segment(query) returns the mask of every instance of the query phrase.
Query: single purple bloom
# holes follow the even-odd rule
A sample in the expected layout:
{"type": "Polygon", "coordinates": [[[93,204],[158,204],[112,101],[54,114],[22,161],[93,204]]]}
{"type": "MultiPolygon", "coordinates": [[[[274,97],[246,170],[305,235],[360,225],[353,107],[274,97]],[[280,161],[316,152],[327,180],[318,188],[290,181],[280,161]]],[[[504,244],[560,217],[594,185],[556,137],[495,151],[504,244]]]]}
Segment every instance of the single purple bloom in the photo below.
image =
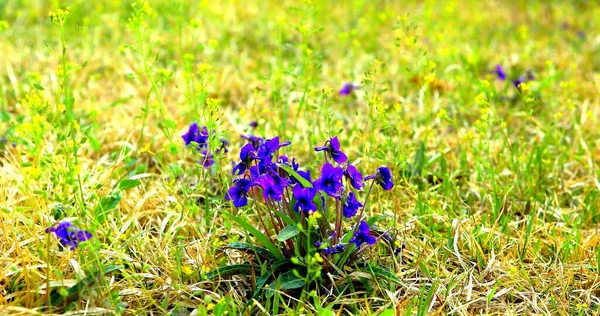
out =
{"type": "Polygon", "coordinates": [[[247,196],[251,186],[251,181],[243,178],[234,180],[235,185],[229,188],[228,192],[226,196],[226,200],[232,200],[235,207],[239,208],[247,205],[247,196]]]}
{"type": "Polygon", "coordinates": [[[67,245],[72,250],[78,247],[79,242],[82,242],[88,240],[92,237],[92,234],[85,230],[81,230],[73,225],[72,223],[67,221],[59,222],[56,227],[51,227],[46,229],[45,232],[48,233],[53,232],[59,240],[62,245],[66,247],[67,245]]]}
{"type": "Polygon", "coordinates": [[[259,185],[263,190],[263,196],[265,201],[267,201],[269,197],[275,200],[280,201],[283,193],[283,188],[275,184],[275,180],[273,178],[270,174],[264,174],[257,179],[255,183],[259,185]]]}
{"type": "Polygon", "coordinates": [[[341,89],[339,90],[339,94],[343,96],[346,96],[350,95],[353,91],[359,88],[360,87],[352,83],[345,83],[341,89]]]}
{"type": "Polygon", "coordinates": [[[315,151],[326,151],[331,157],[334,161],[340,164],[341,164],[347,161],[347,157],[340,149],[340,143],[337,137],[337,135],[326,142],[324,146],[315,147],[315,151]]]}
{"type": "Polygon", "coordinates": [[[261,147],[260,146],[266,141],[261,137],[250,135],[241,135],[241,138],[248,140],[248,142],[252,144],[255,150],[257,150],[261,147]]]}
{"type": "Polygon", "coordinates": [[[520,91],[521,91],[521,87],[520,85],[525,82],[526,82],[526,79],[522,76],[519,77],[519,78],[513,81],[513,85],[520,91]]]}
{"type": "Polygon", "coordinates": [[[321,170],[321,177],[314,182],[315,189],[324,191],[326,194],[331,196],[335,198],[339,198],[339,192],[344,188],[341,182],[343,175],[343,169],[340,167],[334,167],[331,163],[327,162],[323,166],[321,170]]]}
{"type": "Polygon", "coordinates": [[[356,167],[350,164],[348,164],[345,171],[344,170],[344,175],[350,182],[353,187],[358,190],[360,190],[364,187],[363,177],[362,173],[359,172],[356,167]]]}
{"type": "Polygon", "coordinates": [[[224,139],[220,139],[221,143],[221,144],[220,148],[217,149],[217,153],[223,153],[225,154],[229,152],[228,148],[227,148],[229,145],[230,144],[228,140],[224,139]]]}
{"type": "Polygon", "coordinates": [[[257,128],[258,126],[258,122],[256,121],[251,121],[249,124],[250,127],[253,128],[257,128]]]}
{"type": "Polygon", "coordinates": [[[323,244],[319,241],[315,241],[313,245],[315,246],[313,247],[320,248],[322,245],[323,244]]]}
{"type": "Polygon", "coordinates": [[[283,189],[289,186],[290,184],[290,182],[286,179],[273,172],[271,172],[271,176],[273,180],[274,185],[275,185],[283,189]]]}
{"type": "Polygon", "coordinates": [[[375,244],[376,240],[376,238],[370,234],[370,229],[368,224],[363,220],[362,220],[359,224],[358,228],[354,234],[354,235],[351,240],[350,238],[350,243],[355,243],[357,248],[361,246],[364,243],[371,245],[375,244]]]}
{"type": "Polygon", "coordinates": [[[383,167],[379,167],[374,175],[370,175],[364,178],[367,180],[375,179],[375,182],[381,186],[384,190],[388,190],[392,189],[394,185],[392,181],[391,180],[391,173],[388,167],[382,166],[383,167]]]}
{"type": "MultiPolygon", "coordinates": [[[[300,164],[296,163],[295,158],[293,158],[291,164],[292,167],[295,172],[300,176],[310,182],[312,182],[310,171],[311,170],[305,171],[299,169],[299,165],[300,164]]],[[[291,184],[300,184],[300,181],[293,176],[290,177],[291,184]]]]}
{"type": "Polygon", "coordinates": [[[345,245],[343,244],[338,244],[331,247],[327,247],[322,250],[326,255],[341,253],[344,251],[345,247],[345,245]]]}
{"type": "Polygon", "coordinates": [[[577,36],[581,39],[585,39],[586,37],[586,33],[583,31],[581,30],[577,32],[577,36]]]}
{"type": "Polygon", "coordinates": [[[348,197],[345,202],[342,209],[343,210],[343,214],[346,218],[350,218],[354,216],[357,212],[359,208],[363,206],[363,204],[358,201],[355,196],[354,192],[350,192],[348,197]]]}
{"type": "Polygon", "coordinates": [[[506,74],[504,70],[500,64],[497,64],[494,71],[492,72],[495,73],[498,77],[501,81],[507,80],[506,79],[506,74]]]}
{"type": "Polygon", "coordinates": [[[203,158],[198,162],[203,165],[203,167],[207,168],[213,165],[214,165],[215,161],[214,160],[214,155],[207,150],[205,149],[206,150],[202,150],[201,154],[203,155],[203,158]]]}
{"type": "Polygon", "coordinates": [[[312,188],[303,188],[300,184],[296,184],[293,189],[293,195],[295,199],[294,208],[295,212],[303,212],[308,213],[317,211],[317,207],[313,200],[316,195],[316,190],[312,188]]]}
{"type": "Polygon", "coordinates": [[[275,152],[279,150],[279,149],[288,145],[292,143],[288,141],[281,143],[279,142],[279,138],[278,136],[271,139],[267,140],[262,144],[258,150],[258,154],[257,155],[259,159],[271,158],[275,152]]]}
{"type": "Polygon", "coordinates": [[[203,126],[201,130],[196,123],[192,123],[189,128],[187,133],[185,133],[182,137],[187,147],[191,142],[196,142],[198,145],[198,150],[207,147],[208,145],[207,143],[209,134],[206,126],[203,126]]]}
{"type": "Polygon", "coordinates": [[[232,173],[233,175],[240,174],[240,175],[244,173],[250,166],[255,156],[253,144],[249,143],[245,145],[244,145],[240,151],[240,159],[241,161],[233,168],[232,173]]]}

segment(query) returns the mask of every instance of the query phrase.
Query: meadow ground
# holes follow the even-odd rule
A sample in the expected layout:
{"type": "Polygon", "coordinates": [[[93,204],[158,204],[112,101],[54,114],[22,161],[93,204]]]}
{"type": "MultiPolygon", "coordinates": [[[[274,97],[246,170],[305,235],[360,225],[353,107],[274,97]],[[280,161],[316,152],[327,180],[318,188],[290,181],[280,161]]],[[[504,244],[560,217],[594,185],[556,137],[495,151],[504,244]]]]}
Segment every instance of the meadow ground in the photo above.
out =
{"type": "Polygon", "coordinates": [[[0,314],[52,313],[214,315],[257,314],[454,314],[525,314],[592,315],[600,313],[600,164],[600,6],[594,1],[190,1],[0,1],[0,314]],[[242,134],[292,142],[288,147],[255,139],[249,150],[242,134]],[[335,146],[336,136],[347,161],[335,146]],[[200,132],[187,130],[196,122],[200,132]],[[366,178],[358,179],[352,165],[366,178]],[[312,180],[301,175],[311,169],[312,180]],[[275,155],[289,155],[289,163],[275,155]]]}

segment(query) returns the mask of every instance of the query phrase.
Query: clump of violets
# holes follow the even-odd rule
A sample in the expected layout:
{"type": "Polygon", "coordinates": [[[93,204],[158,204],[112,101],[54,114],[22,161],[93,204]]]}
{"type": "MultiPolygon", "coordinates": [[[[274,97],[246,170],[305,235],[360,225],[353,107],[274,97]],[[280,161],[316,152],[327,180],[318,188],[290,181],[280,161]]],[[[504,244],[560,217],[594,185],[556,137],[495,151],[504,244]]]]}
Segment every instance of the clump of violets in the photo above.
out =
{"type": "MultiPolygon", "coordinates": [[[[192,123],[189,127],[187,132],[181,136],[184,141],[186,146],[193,144],[195,144],[197,150],[201,155],[201,159],[197,162],[206,168],[210,167],[215,164],[214,155],[215,153],[218,154],[224,154],[228,152],[228,147],[229,143],[227,140],[223,139],[220,140],[221,144],[219,148],[216,149],[214,153],[209,149],[209,139],[210,135],[206,126],[199,127],[196,123],[192,123]]],[[[213,129],[212,133],[216,132],[213,129]]]]}
{"type": "Polygon", "coordinates": [[[67,221],[62,221],[56,225],[46,229],[45,232],[48,233],[54,233],[59,240],[62,245],[71,249],[69,250],[73,250],[78,247],[79,243],[90,239],[93,235],[91,233],[85,230],[82,230],[74,226],[71,222],[67,221]]]}
{"type": "Polygon", "coordinates": [[[251,135],[241,136],[249,142],[241,148],[239,159],[232,172],[237,177],[224,197],[232,202],[238,208],[250,205],[256,210],[263,233],[274,242],[284,228],[288,228],[291,219],[305,232],[296,239],[292,238],[279,243],[282,256],[289,258],[320,254],[336,265],[343,265],[367,247],[376,243],[386,232],[374,230],[364,215],[366,202],[375,184],[385,190],[391,190],[394,186],[390,169],[383,166],[379,168],[371,175],[364,177],[357,167],[350,163],[348,157],[342,150],[340,142],[337,135],[326,141],[324,145],[314,148],[315,152],[323,153],[325,161],[321,166],[319,175],[313,178],[311,171],[300,167],[296,160],[280,153],[281,148],[288,146],[291,142],[281,142],[278,137],[267,139],[251,135]],[[365,186],[369,188],[366,194],[361,193],[365,186]]]}

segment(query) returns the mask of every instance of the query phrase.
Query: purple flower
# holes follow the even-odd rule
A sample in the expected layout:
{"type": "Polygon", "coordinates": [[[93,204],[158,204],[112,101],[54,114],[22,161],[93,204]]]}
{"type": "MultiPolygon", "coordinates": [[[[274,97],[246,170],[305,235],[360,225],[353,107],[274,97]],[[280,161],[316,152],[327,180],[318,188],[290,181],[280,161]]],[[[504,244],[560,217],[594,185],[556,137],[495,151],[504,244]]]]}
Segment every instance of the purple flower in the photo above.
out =
{"type": "Polygon", "coordinates": [[[521,91],[521,84],[525,82],[527,82],[526,81],[525,77],[521,76],[519,78],[513,81],[513,85],[520,91],[521,91]]]}
{"type": "MultiPolygon", "coordinates": [[[[300,165],[295,162],[295,158],[293,158],[291,164],[294,171],[300,176],[310,182],[312,182],[311,177],[310,170],[306,171],[301,170],[300,171],[299,166],[300,165]]],[[[292,177],[294,176],[290,177],[291,184],[299,184],[300,182],[296,177],[292,177]]]]}
{"type": "Polygon", "coordinates": [[[241,161],[233,168],[232,173],[233,175],[240,174],[240,175],[244,173],[250,166],[250,165],[255,157],[254,149],[253,144],[249,143],[242,147],[240,151],[240,159],[241,161]]]}
{"type": "Polygon", "coordinates": [[[266,141],[259,147],[258,151],[258,155],[257,155],[259,159],[270,159],[277,150],[290,144],[291,142],[287,141],[282,143],[279,142],[279,137],[275,137],[266,141]]]}
{"type": "Polygon", "coordinates": [[[352,92],[353,91],[359,88],[360,87],[352,83],[345,83],[341,89],[339,90],[339,94],[343,96],[347,96],[351,94],[352,92]]]}
{"type": "Polygon", "coordinates": [[[317,207],[313,200],[316,195],[316,190],[312,188],[303,188],[300,184],[296,184],[293,189],[293,195],[295,199],[294,208],[295,212],[303,212],[308,213],[317,211],[317,207]]]}
{"type": "Polygon", "coordinates": [[[230,188],[226,196],[226,200],[232,200],[235,207],[239,208],[247,205],[247,196],[251,186],[251,181],[243,178],[234,180],[235,185],[230,188]]]}
{"type": "Polygon", "coordinates": [[[258,122],[256,121],[251,121],[249,124],[250,127],[253,128],[257,128],[258,126],[258,122]]]}
{"type": "Polygon", "coordinates": [[[374,175],[370,175],[364,178],[367,180],[375,179],[375,182],[381,186],[384,190],[388,190],[392,189],[394,185],[392,181],[391,180],[391,173],[388,167],[382,166],[383,167],[379,167],[374,175]]]}
{"type": "Polygon", "coordinates": [[[206,127],[207,126],[203,126],[201,130],[196,123],[192,123],[189,128],[187,133],[185,133],[182,137],[187,147],[191,142],[196,142],[198,145],[198,149],[204,148],[208,146],[207,142],[208,140],[208,131],[206,127]]]}
{"type": "Polygon", "coordinates": [[[340,167],[334,167],[331,163],[327,162],[323,166],[321,170],[321,177],[314,182],[314,186],[317,190],[321,190],[332,197],[339,198],[339,192],[343,187],[341,182],[343,175],[343,169],[340,167]]]}
{"type": "Polygon", "coordinates": [[[363,206],[363,204],[358,201],[355,196],[354,192],[350,192],[348,197],[345,202],[343,206],[343,214],[346,218],[350,218],[354,216],[357,212],[359,208],[363,206]]]}
{"type": "Polygon", "coordinates": [[[506,79],[506,74],[501,65],[499,64],[497,64],[494,71],[491,72],[494,73],[495,73],[501,81],[507,80],[506,79]]]}
{"type": "Polygon", "coordinates": [[[341,164],[347,161],[347,157],[340,149],[340,143],[337,137],[337,135],[326,142],[324,146],[316,147],[315,146],[315,151],[325,151],[331,156],[334,161],[340,164],[341,164]]]}
{"type": "Polygon", "coordinates": [[[263,138],[261,137],[250,135],[241,135],[241,138],[248,140],[248,142],[252,144],[255,150],[258,150],[263,143],[265,142],[263,138]]]}
{"type": "Polygon", "coordinates": [[[214,155],[207,150],[205,148],[201,153],[203,156],[203,158],[198,162],[203,165],[203,167],[207,168],[213,165],[214,165],[215,161],[214,160],[214,155]]]}
{"type": "Polygon", "coordinates": [[[327,255],[329,255],[343,252],[345,248],[345,245],[343,244],[338,244],[336,245],[331,247],[327,247],[321,250],[327,255]]]}
{"type": "Polygon", "coordinates": [[[363,220],[359,223],[359,224],[358,228],[354,234],[354,236],[350,239],[350,243],[355,243],[357,248],[361,246],[364,242],[365,243],[369,245],[375,244],[376,240],[376,238],[370,234],[370,229],[368,224],[363,220]]]}
{"type": "Polygon", "coordinates": [[[364,185],[363,180],[363,175],[358,171],[356,167],[350,164],[348,164],[345,171],[344,172],[344,176],[349,180],[351,184],[355,189],[360,190],[362,189],[364,185]]]}
{"type": "Polygon", "coordinates": [[[64,221],[59,223],[56,227],[51,227],[46,229],[45,232],[48,233],[53,232],[57,237],[62,245],[66,247],[67,245],[72,250],[77,249],[78,244],[91,238],[92,234],[85,230],[81,230],[73,225],[72,222],[64,221]]]}
{"type": "Polygon", "coordinates": [[[229,145],[230,144],[228,140],[224,139],[220,139],[221,144],[220,148],[217,149],[217,153],[223,153],[225,154],[229,152],[228,148],[227,148],[229,145]]]}
{"type": "Polygon", "coordinates": [[[263,196],[265,201],[267,201],[269,197],[275,200],[280,201],[283,193],[283,188],[275,183],[274,177],[269,174],[264,174],[258,178],[256,182],[263,190],[263,196]]]}

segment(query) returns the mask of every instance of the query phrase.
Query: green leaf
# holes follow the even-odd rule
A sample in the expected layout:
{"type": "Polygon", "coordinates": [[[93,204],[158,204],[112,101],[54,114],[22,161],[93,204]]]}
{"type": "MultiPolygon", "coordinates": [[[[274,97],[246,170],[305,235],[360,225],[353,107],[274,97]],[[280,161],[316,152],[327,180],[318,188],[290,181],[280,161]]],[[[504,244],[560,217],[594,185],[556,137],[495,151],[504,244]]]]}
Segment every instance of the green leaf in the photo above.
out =
{"type": "Polygon", "coordinates": [[[277,166],[281,168],[285,171],[290,175],[297,179],[305,188],[311,188],[313,187],[312,183],[300,175],[290,167],[284,164],[278,163],[276,163],[277,166]]]}
{"type": "Polygon", "coordinates": [[[33,82],[33,86],[35,89],[43,91],[44,89],[40,84],[34,83],[33,82]]]}
{"type": "Polygon", "coordinates": [[[122,197],[120,192],[113,192],[107,196],[101,198],[100,202],[95,210],[95,214],[96,219],[98,219],[100,223],[103,223],[106,218],[106,214],[110,211],[116,208],[120,201],[122,197]]]}
{"type": "Polygon", "coordinates": [[[425,146],[424,144],[421,140],[419,143],[419,147],[416,153],[415,153],[413,165],[412,164],[411,176],[415,177],[416,176],[420,176],[424,167],[425,163],[425,146]]]}
{"type": "Polygon", "coordinates": [[[378,314],[378,316],[392,316],[396,315],[396,313],[395,309],[387,309],[378,314]]]}
{"type": "Polygon", "coordinates": [[[118,190],[123,191],[131,189],[136,187],[140,185],[141,183],[141,181],[137,180],[126,179],[119,181],[119,183],[117,185],[118,190]]]}
{"type": "Polygon", "coordinates": [[[304,280],[300,279],[293,274],[293,270],[290,270],[283,274],[278,278],[282,290],[288,290],[300,288],[305,284],[304,280]]]}
{"type": "Polygon", "coordinates": [[[266,249],[261,247],[256,246],[246,243],[238,242],[234,242],[225,246],[224,248],[229,249],[233,249],[238,250],[245,253],[252,254],[256,254],[262,258],[265,259],[270,260],[274,259],[273,255],[266,249]]]}
{"type": "Polygon", "coordinates": [[[390,271],[386,268],[379,266],[369,266],[369,268],[373,274],[377,279],[384,279],[398,284],[402,284],[402,282],[394,273],[390,271]]]}
{"type": "Polygon", "coordinates": [[[300,232],[297,226],[295,225],[289,225],[281,230],[277,237],[277,241],[283,242],[299,234],[300,232]]]}
{"type": "Polygon", "coordinates": [[[283,259],[283,256],[275,244],[272,243],[270,239],[252,225],[240,218],[223,211],[220,213],[229,219],[234,221],[248,232],[254,236],[257,240],[259,242],[277,259],[283,259]]]}
{"type": "Polygon", "coordinates": [[[88,276],[81,280],[76,284],[66,290],[62,289],[50,295],[50,303],[52,307],[59,307],[64,308],[69,305],[69,304],[80,300],[80,295],[83,291],[86,288],[102,284],[98,281],[105,275],[114,271],[120,270],[122,267],[119,265],[106,266],[103,270],[88,276]]]}
{"type": "Polygon", "coordinates": [[[252,273],[252,269],[257,270],[260,268],[249,264],[238,264],[236,265],[232,265],[218,268],[207,273],[206,277],[210,280],[217,277],[246,274],[246,275],[250,275],[252,273]]]}

